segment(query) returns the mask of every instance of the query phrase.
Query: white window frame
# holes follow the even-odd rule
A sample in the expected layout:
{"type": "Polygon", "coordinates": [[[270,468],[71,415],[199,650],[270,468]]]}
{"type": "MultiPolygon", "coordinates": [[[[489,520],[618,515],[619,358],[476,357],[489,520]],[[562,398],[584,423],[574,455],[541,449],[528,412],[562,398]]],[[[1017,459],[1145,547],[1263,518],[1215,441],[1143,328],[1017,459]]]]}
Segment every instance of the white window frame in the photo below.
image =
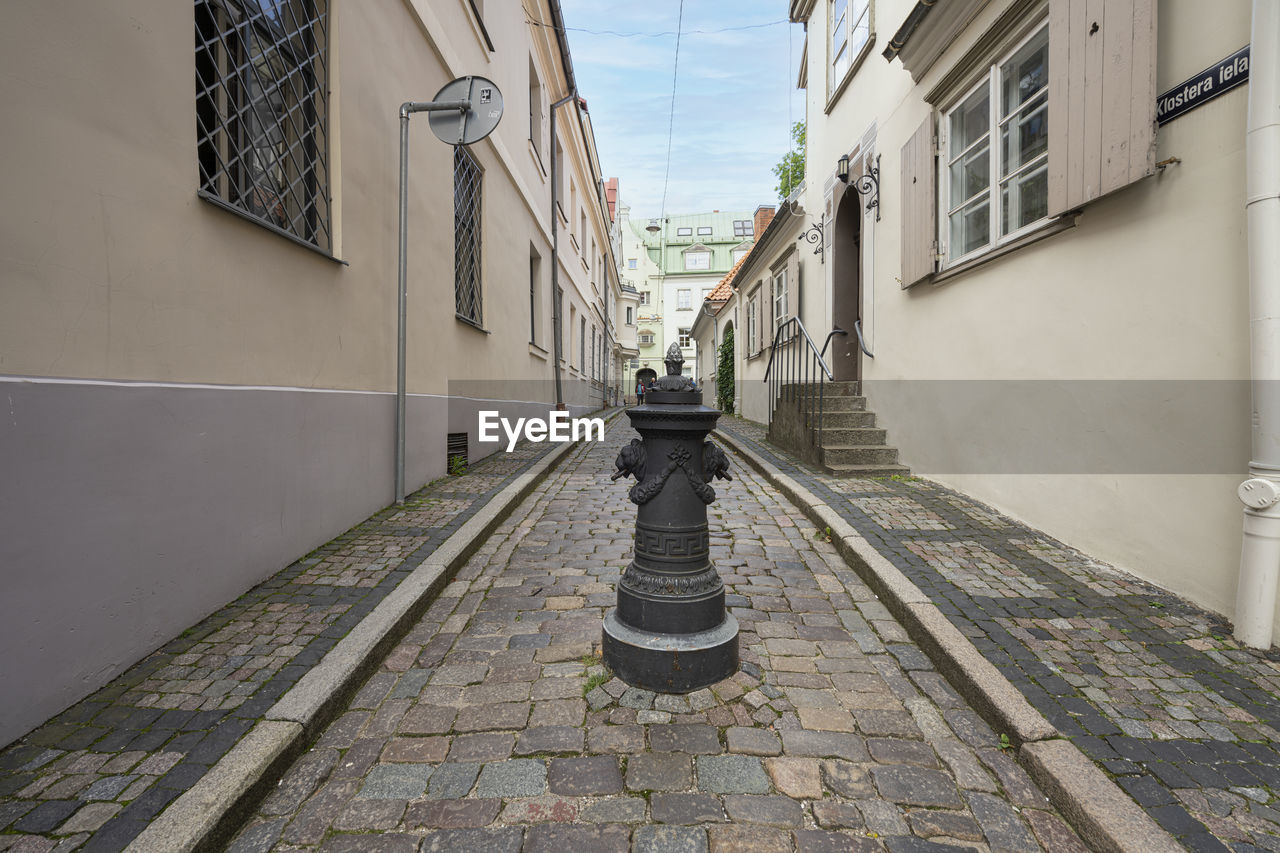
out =
{"type": "Polygon", "coordinates": [[[788,297],[786,269],[783,268],[773,275],[771,283],[771,290],[775,330],[789,319],[788,310],[788,297]]]}
{"type": "Polygon", "coordinates": [[[688,348],[693,346],[692,339],[691,329],[682,327],[678,329],[678,340],[681,348],[688,348]]]}
{"type": "Polygon", "coordinates": [[[857,61],[870,39],[871,17],[871,0],[843,0],[846,9],[840,17],[836,18],[836,4],[842,0],[827,0],[827,62],[828,98],[832,96],[857,65],[857,61]],[[837,34],[843,37],[838,43],[837,34]]]}
{"type": "Polygon", "coordinates": [[[700,250],[698,251],[689,251],[684,254],[684,269],[687,271],[702,271],[711,269],[711,252],[708,250],[700,250]],[[690,258],[694,257],[706,257],[706,266],[690,266],[690,258]]]}
{"type": "Polygon", "coordinates": [[[692,310],[692,290],[688,288],[682,288],[677,291],[677,310],[692,310]]]}
{"type": "Polygon", "coordinates": [[[627,260],[627,265],[628,269],[633,270],[637,269],[637,258],[631,258],[627,260]]]}
{"type": "Polygon", "coordinates": [[[626,325],[630,326],[634,324],[634,308],[631,306],[627,306],[625,315],[626,317],[626,325]]]}
{"type": "Polygon", "coordinates": [[[749,355],[756,355],[759,351],[758,347],[759,333],[758,326],[757,291],[749,296],[747,300],[747,330],[748,344],[747,351],[749,355]]]}
{"type": "Polygon", "coordinates": [[[713,234],[713,228],[710,226],[699,226],[696,230],[696,236],[708,236],[713,234]]]}
{"type": "Polygon", "coordinates": [[[640,299],[639,301],[641,305],[646,305],[650,304],[650,291],[640,291],[639,294],[640,299]]]}
{"type": "MultiPolygon", "coordinates": [[[[984,76],[953,99],[942,113],[938,135],[938,249],[941,270],[966,262],[1019,239],[1051,222],[1054,218],[1046,215],[1001,235],[1000,185],[1017,175],[1047,168],[1049,149],[1054,143],[1053,131],[1048,132],[1045,152],[1001,178],[999,128],[1008,122],[1022,106],[1033,101],[1040,93],[1026,100],[1007,116],[999,116],[1001,85],[1001,67],[1026,45],[1048,29],[1048,21],[1043,19],[1030,28],[1026,35],[985,65],[984,76]],[[962,202],[953,209],[950,204],[951,182],[951,166],[984,140],[988,141],[989,177],[986,191],[988,200],[989,238],[986,244],[961,255],[951,256],[950,236],[951,214],[964,208],[967,202],[962,202]],[[953,158],[950,152],[951,125],[953,117],[968,99],[984,87],[988,88],[988,126],[986,134],[953,158]]],[[[1053,73],[1049,68],[1044,89],[1047,110],[1048,81],[1053,73]]]]}
{"type": "Polygon", "coordinates": [[[693,236],[693,227],[678,227],[676,231],[676,237],[689,236],[693,236]]]}
{"type": "Polygon", "coordinates": [[[653,332],[643,332],[638,335],[638,343],[641,345],[652,345],[655,340],[655,336],[653,332]]]}

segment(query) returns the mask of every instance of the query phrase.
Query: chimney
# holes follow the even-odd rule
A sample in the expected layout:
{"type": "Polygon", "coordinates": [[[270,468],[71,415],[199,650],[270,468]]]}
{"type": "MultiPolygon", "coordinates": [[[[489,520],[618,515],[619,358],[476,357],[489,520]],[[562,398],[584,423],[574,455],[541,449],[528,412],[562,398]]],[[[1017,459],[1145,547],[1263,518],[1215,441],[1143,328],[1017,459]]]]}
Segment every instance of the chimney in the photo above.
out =
{"type": "Polygon", "coordinates": [[[773,219],[776,211],[775,205],[761,205],[756,209],[753,219],[754,239],[759,239],[773,219]]]}

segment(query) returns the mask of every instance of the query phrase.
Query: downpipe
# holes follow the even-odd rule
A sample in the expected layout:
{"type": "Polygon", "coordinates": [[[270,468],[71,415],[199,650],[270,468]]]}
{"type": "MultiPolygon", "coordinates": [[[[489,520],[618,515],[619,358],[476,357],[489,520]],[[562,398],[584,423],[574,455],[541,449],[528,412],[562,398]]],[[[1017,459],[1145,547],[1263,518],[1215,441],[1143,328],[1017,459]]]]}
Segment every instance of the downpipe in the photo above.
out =
{"type": "Polygon", "coordinates": [[[1244,508],[1240,572],[1238,581],[1234,635],[1243,645],[1268,649],[1272,644],[1278,577],[1280,573],[1280,315],[1280,242],[1274,238],[1280,231],[1280,5],[1271,0],[1253,0],[1246,144],[1246,210],[1249,274],[1252,412],[1252,458],[1249,468],[1251,477],[1237,489],[1244,508]]]}

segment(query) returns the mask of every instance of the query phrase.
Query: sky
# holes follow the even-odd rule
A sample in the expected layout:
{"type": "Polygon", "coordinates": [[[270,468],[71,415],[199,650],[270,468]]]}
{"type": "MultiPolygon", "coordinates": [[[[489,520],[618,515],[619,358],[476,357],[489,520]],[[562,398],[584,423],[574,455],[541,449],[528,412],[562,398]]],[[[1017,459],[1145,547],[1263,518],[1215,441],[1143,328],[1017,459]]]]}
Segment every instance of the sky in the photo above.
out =
{"type": "Polygon", "coordinates": [[[683,0],[673,124],[671,108],[677,25],[682,0],[562,0],[562,9],[580,95],[587,100],[604,177],[619,177],[621,199],[630,206],[633,219],[657,217],[662,211],[669,125],[673,127],[665,209],[667,214],[753,209],[778,202],[773,167],[790,148],[789,123],[804,119],[804,92],[795,88],[804,37],[802,26],[787,23],[786,0],[683,0]]]}

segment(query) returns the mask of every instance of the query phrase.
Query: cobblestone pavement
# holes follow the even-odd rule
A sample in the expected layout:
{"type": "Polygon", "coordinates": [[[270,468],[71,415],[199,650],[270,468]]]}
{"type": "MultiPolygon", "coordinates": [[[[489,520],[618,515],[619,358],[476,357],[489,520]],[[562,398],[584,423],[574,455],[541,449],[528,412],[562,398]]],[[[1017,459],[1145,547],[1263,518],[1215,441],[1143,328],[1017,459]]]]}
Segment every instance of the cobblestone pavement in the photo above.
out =
{"type": "Polygon", "coordinates": [[[728,680],[685,696],[654,694],[609,678],[597,661],[603,614],[615,601],[614,584],[631,555],[634,512],[624,485],[609,482],[617,449],[635,433],[619,418],[602,442],[577,449],[482,547],[309,752],[298,760],[230,846],[235,851],[642,851],[1002,851],[1047,849],[1061,853],[1084,849],[992,732],[954,692],[879,602],[779,492],[737,463],[734,482],[717,485],[719,501],[710,507],[712,556],[728,587],[728,603],[740,622],[743,669],[728,680]]]}
{"type": "Polygon", "coordinates": [[[476,463],[465,476],[438,480],[411,496],[404,506],[384,510],[290,566],[175,639],[101,689],[0,753],[0,851],[121,850],[166,806],[203,776],[293,684],[402,580],[491,497],[548,451],[549,444],[525,444],[511,454],[498,453],[476,463]]]}
{"type": "Polygon", "coordinates": [[[765,441],[765,427],[739,418],[723,418],[720,426],[825,501],[919,586],[1059,730],[1109,773],[1161,825],[1191,850],[1280,851],[1280,664],[1274,654],[1239,648],[1222,618],[1199,609],[1152,586],[1102,564],[959,493],[920,479],[839,479],[817,473],[765,441]]]}

